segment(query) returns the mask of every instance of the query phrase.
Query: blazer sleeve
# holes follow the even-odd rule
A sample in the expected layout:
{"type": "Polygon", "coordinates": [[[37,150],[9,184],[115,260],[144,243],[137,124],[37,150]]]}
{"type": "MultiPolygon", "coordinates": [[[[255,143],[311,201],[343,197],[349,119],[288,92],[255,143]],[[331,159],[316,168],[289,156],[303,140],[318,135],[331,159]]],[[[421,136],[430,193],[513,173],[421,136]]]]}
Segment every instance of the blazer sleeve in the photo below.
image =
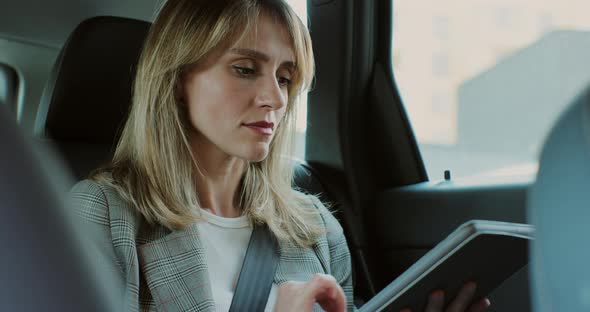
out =
{"type": "Polygon", "coordinates": [[[83,231],[83,235],[84,243],[92,255],[93,265],[112,280],[110,285],[120,285],[123,289],[124,282],[122,265],[118,261],[113,243],[110,221],[108,200],[103,188],[97,183],[90,180],[84,180],[77,183],[70,191],[70,204],[75,211],[83,231]]]}
{"type": "Polygon", "coordinates": [[[347,311],[356,311],[353,300],[353,290],[352,275],[351,258],[344,232],[340,224],[328,209],[314,196],[311,197],[314,204],[319,210],[325,225],[327,239],[329,247],[331,273],[341,286],[345,294],[347,301],[347,311]]]}

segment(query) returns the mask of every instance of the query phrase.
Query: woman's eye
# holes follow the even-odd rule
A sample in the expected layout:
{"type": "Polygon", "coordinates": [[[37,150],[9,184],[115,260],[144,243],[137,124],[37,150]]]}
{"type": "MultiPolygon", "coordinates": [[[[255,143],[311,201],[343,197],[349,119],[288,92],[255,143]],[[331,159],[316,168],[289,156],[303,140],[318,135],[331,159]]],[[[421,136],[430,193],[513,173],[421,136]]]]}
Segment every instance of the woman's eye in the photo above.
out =
{"type": "Polygon", "coordinates": [[[290,86],[291,82],[291,80],[287,78],[283,77],[279,77],[278,79],[279,85],[284,86],[290,86]]]}
{"type": "Polygon", "coordinates": [[[254,75],[255,73],[255,69],[246,67],[239,66],[235,66],[235,64],[233,67],[236,72],[241,76],[246,77],[250,77],[254,75]]]}

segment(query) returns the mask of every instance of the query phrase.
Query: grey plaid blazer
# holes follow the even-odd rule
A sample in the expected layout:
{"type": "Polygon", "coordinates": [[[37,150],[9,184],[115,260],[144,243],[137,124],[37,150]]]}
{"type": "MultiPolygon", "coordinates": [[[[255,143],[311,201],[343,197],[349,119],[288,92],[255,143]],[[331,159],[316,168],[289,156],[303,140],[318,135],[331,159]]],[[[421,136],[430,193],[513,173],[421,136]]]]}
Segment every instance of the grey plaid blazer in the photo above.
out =
{"type": "MultiPolygon", "coordinates": [[[[89,180],[85,180],[76,184],[71,191],[71,197],[78,213],[82,218],[85,229],[92,233],[92,244],[101,251],[97,262],[111,270],[121,279],[115,282],[121,286],[121,291],[124,295],[122,306],[125,311],[215,311],[203,247],[195,225],[180,231],[171,231],[162,226],[149,225],[138,212],[113,189],[89,180]]],[[[320,210],[321,222],[326,228],[326,234],[322,236],[312,248],[302,248],[287,242],[279,242],[280,259],[274,282],[278,284],[290,280],[307,281],[316,273],[332,274],[344,289],[348,303],[348,310],[354,310],[352,291],[351,264],[350,255],[342,229],[338,222],[326,208],[314,197],[310,196],[320,210]]],[[[316,310],[320,309],[316,303],[316,310]]]]}

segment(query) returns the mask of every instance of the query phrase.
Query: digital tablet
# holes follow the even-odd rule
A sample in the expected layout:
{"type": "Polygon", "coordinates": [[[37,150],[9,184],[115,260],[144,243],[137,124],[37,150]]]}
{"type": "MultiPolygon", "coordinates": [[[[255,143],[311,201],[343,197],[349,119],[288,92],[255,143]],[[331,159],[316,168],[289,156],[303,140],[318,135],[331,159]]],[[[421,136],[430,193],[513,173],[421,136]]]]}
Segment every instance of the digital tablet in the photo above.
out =
{"type": "Polygon", "coordinates": [[[430,293],[438,288],[444,290],[446,303],[453,299],[466,282],[473,281],[477,283],[477,287],[474,301],[479,300],[487,296],[497,287],[526,265],[529,261],[528,250],[529,242],[534,236],[534,227],[530,225],[495,221],[473,220],[460,226],[445,239],[359,309],[359,311],[398,311],[404,308],[409,308],[416,312],[424,311],[430,293]]]}

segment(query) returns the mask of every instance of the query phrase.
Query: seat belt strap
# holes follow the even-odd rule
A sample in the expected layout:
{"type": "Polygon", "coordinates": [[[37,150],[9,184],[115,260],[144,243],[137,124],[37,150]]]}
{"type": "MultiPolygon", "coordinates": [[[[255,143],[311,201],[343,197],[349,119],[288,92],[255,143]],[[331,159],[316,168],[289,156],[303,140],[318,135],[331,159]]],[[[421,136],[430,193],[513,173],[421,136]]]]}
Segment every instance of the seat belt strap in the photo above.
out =
{"type": "Polygon", "coordinates": [[[229,312],[245,311],[251,311],[255,312],[264,311],[266,306],[274,278],[277,267],[278,269],[279,257],[278,242],[266,224],[255,226],[251,235],[245,256],[238,279],[235,292],[230,307],[229,312]]]}

